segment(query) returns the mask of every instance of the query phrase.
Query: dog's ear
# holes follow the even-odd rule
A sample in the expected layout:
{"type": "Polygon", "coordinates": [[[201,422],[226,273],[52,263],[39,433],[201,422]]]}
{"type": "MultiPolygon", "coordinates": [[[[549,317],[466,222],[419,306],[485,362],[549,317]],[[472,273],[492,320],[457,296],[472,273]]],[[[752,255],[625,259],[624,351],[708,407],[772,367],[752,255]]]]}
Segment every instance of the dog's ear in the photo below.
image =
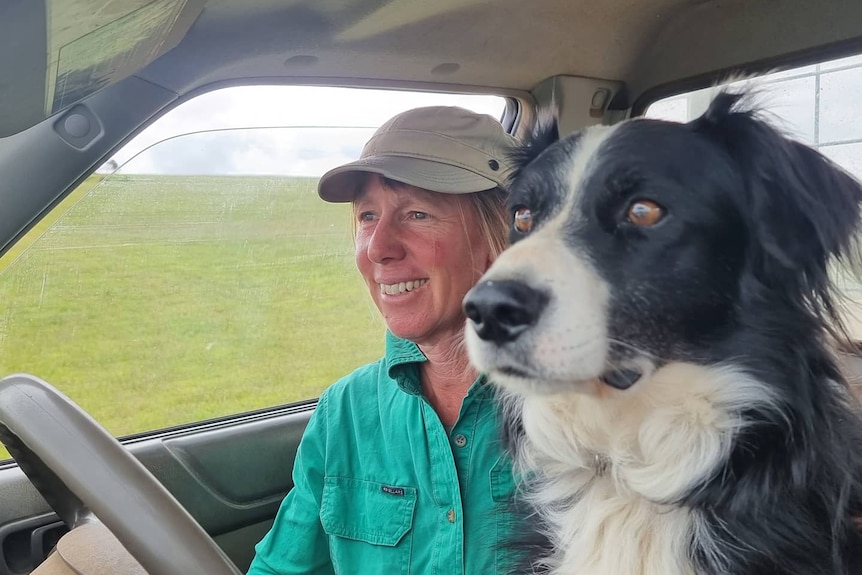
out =
{"type": "Polygon", "coordinates": [[[532,127],[530,134],[526,137],[521,145],[514,148],[508,153],[514,167],[511,179],[517,178],[521,171],[534,160],[546,149],[559,139],[559,124],[557,116],[549,109],[538,111],[537,118],[532,127]]]}
{"type": "Polygon", "coordinates": [[[746,216],[749,220],[750,242],[749,254],[751,269],[766,286],[792,290],[817,306],[825,306],[829,316],[834,314],[828,293],[830,284],[827,271],[830,258],[851,258],[853,264],[858,263],[855,251],[862,198],[860,183],[814,149],[787,137],[758,116],[756,110],[749,103],[750,94],[722,92],[713,101],[705,114],[690,124],[693,129],[707,135],[722,146],[735,162],[744,181],[746,216]]]}

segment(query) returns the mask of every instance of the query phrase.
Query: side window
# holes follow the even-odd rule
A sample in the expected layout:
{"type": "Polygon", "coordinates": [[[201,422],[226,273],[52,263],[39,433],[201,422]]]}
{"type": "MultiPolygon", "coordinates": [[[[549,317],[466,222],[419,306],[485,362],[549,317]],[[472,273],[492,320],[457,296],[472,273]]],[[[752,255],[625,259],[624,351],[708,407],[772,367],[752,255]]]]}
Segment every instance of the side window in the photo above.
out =
{"type": "Polygon", "coordinates": [[[0,260],[0,373],[31,372],[63,390],[115,435],[122,436],[313,398],[339,377],[382,354],[384,327],[354,266],[350,205],[324,203],[316,195],[317,178],[328,169],[356,158],[375,128],[397,112],[425,104],[459,105],[501,117],[506,101],[497,97],[322,88],[270,87],[230,88],[198,97],[174,109],[136,137],[74,191],[0,260]]]}
{"type": "Polygon", "coordinates": [[[684,122],[694,119],[703,113],[714,95],[721,87],[749,85],[756,89],[758,103],[771,114],[777,126],[801,141],[816,148],[858,178],[862,178],[862,117],[859,113],[857,96],[862,88],[862,56],[855,56],[765,75],[748,80],[691,92],[667,98],[651,104],[644,115],[648,117],[684,122]]]}
{"type": "MultiPolygon", "coordinates": [[[[777,126],[793,137],[817,149],[858,179],[862,180],[862,117],[858,102],[858,95],[862,89],[862,54],[766,75],[741,82],[734,82],[730,86],[750,85],[757,91],[757,103],[769,113],[777,126]]],[[[704,112],[714,94],[720,88],[716,87],[687,93],[660,100],[650,105],[645,115],[649,117],[684,122],[694,119],[704,112]]],[[[836,279],[846,296],[843,302],[847,326],[855,339],[862,340],[862,289],[852,276],[836,269],[836,279]]]]}

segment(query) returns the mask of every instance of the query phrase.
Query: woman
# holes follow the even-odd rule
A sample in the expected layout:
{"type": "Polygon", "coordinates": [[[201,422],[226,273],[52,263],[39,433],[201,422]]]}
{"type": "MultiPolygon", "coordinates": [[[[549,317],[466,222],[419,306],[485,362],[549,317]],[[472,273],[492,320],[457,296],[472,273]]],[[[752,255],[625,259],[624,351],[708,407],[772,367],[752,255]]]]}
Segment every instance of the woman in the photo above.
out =
{"type": "Polygon", "coordinates": [[[508,532],[507,501],[513,489],[511,466],[500,445],[492,390],[469,364],[462,336],[465,321],[460,302],[504,247],[508,229],[504,188],[509,173],[507,152],[514,141],[493,118],[453,107],[429,107],[404,112],[383,125],[366,144],[359,160],[327,172],[319,182],[319,195],[328,202],[353,202],[357,266],[387,327],[385,357],[346,376],[323,393],[301,441],[294,469],[294,487],[285,499],[271,530],[258,545],[249,575],[308,573],[398,573],[485,574],[505,571],[508,562],[502,544],[508,532]]]}

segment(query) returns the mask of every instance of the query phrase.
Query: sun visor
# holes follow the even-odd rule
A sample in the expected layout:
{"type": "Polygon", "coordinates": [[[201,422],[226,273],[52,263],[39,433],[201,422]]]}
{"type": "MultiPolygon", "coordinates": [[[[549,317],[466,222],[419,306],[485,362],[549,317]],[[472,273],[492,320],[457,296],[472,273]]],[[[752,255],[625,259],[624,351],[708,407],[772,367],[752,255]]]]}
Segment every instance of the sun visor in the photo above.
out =
{"type": "Polygon", "coordinates": [[[157,2],[146,0],[46,0],[4,3],[0,10],[0,138],[21,131],[66,108],[103,88],[134,74],[177,45],[203,9],[206,0],[161,0],[157,2]]]}

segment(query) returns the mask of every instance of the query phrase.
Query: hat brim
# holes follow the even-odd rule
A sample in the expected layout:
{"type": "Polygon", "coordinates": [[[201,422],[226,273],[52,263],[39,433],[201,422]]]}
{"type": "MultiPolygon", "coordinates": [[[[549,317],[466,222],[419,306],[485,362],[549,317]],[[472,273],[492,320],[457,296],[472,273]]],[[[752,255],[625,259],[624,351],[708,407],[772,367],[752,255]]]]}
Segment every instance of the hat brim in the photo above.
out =
{"type": "Polygon", "coordinates": [[[330,202],[350,202],[354,200],[364,181],[364,175],[370,173],[379,174],[390,179],[435,192],[454,194],[463,194],[484,191],[497,187],[498,183],[466,169],[425,159],[397,156],[371,156],[330,170],[321,177],[318,184],[318,194],[324,200],[330,202]]]}

